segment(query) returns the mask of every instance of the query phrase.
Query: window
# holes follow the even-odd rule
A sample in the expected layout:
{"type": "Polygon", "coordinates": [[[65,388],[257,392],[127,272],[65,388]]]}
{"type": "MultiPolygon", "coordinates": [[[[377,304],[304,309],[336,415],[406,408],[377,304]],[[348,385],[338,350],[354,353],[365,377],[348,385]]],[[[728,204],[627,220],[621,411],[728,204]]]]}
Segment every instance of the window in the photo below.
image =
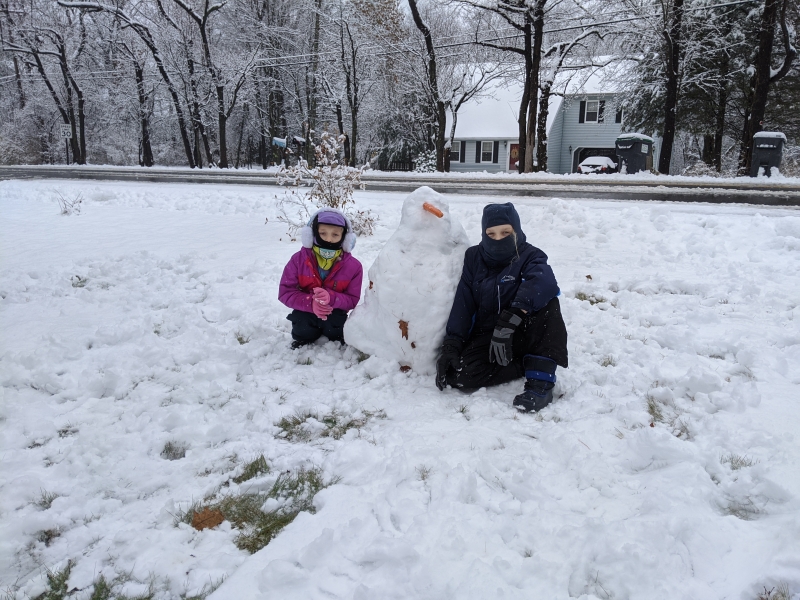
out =
{"type": "Polygon", "coordinates": [[[451,162],[461,162],[460,156],[461,154],[461,146],[462,142],[458,141],[453,141],[450,150],[450,158],[451,162]]]}
{"type": "Polygon", "coordinates": [[[483,141],[481,144],[481,162],[493,162],[493,147],[494,145],[492,141],[483,141]]]}
{"type": "Polygon", "coordinates": [[[586,102],[585,121],[587,123],[591,122],[595,123],[598,122],[599,108],[599,101],[595,100],[590,100],[586,102]]]}

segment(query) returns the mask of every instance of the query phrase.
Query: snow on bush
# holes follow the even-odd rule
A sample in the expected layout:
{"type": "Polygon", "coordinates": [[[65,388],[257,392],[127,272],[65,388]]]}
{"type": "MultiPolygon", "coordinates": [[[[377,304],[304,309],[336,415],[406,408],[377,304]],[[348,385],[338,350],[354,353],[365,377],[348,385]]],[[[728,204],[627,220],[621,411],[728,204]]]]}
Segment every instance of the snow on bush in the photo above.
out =
{"type": "Polygon", "coordinates": [[[301,158],[296,165],[290,167],[282,166],[277,175],[279,185],[295,187],[278,203],[281,214],[278,219],[289,226],[289,233],[293,235],[306,224],[313,213],[324,207],[330,207],[342,210],[350,220],[357,235],[372,235],[378,217],[368,210],[355,210],[353,195],[355,189],[365,189],[361,177],[364,169],[351,167],[339,162],[340,146],[344,136],[337,136],[325,131],[321,136],[320,143],[315,146],[315,167],[310,167],[307,161],[301,158]],[[300,194],[299,188],[310,185],[310,190],[300,194]]]}
{"type": "Polygon", "coordinates": [[[464,253],[470,244],[462,225],[450,212],[449,204],[442,195],[425,186],[411,193],[403,203],[401,220],[398,228],[387,242],[369,270],[369,285],[362,304],[356,307],[347,321],[344,332],[347,343],[367,354],[393,360],[422,374],[434,374],[436,354],[444,336],[445,326],[462,269],[464,253]],[[425,206],[441,211],[441,216],[427,210],[425,206]]]}
{"type": "Polygon", "coordinates": [[[415,172],[429,173],[436,171],[436,155],[435,151],[428,151],[420,154],[415,163],[415,172]]]}

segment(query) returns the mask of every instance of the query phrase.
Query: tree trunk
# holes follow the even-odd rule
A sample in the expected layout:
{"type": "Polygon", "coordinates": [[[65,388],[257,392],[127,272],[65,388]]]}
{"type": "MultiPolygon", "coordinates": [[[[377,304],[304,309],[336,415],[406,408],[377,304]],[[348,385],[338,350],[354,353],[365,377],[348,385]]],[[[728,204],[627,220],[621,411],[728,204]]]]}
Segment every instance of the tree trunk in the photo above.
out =
{"type": "MultiPolygon", "coordinates": [[[[717,102],[716,111],[714,145],[714,153],[712,159],[712,163],[718,173],[721,172],[722,164],[722,148],[725,125],[725,119],[727,108],[728,95],[727,82],[723,80],[723,83],[720,88],[717,102]]],[[[729,64],[726,52],[722,72],[725,80],[728,76],[729,64]]]]}
{"type": "Polygon", "coordinates": [[[143,68],[136,60],[134,63],[134,71],[138,95],[141,131],[141,147],[142,151],[140,165],[146,167],[150,167],[154,166],[154,160],[150,138],[149,123],[149,111],[147,107],[148,98],[145,89],[143,68]]]}
{"type": "Polygon", "coordinates": [[[306,159],[310,165],[314,165],[315,154],[312,142],[312,132],[316,130],[318,90],[317,89],[317,74],[319,62],[320,19],[320,15],[322,8],[322,0],[315,0],[314,29],[312,47],[312,58],[311,81],[310,81],[308,102],[309,114],[305,148],[306,152],[306,159]]]}
{"type": "Polygon", "coordinates": [[[526,11],[523,35],[524,51],[525,70],[523,91],[518,114],[519,140],[519,150],[518,171],[520,174],[525,172],[527,137],[527,115],[531,92],[531,77],[533,69],[532,64],[532,25],[529,12],[526,11]]]}
{"type": "Polygon", "coordinates": [[[220,158],[218,166],[221,168],[228,168],[227,143],[227,115],[225,110],[224,95],[224,87],[219,85],[216,88],[218,115],[219,143],[219,148],[220,158]]]}
{"type": "Polygon", "coordinates": [[[446,106],[440,95],[438,87],[437,62],[431,34],[429,29],[422,20],[417,7],[417,0],[408,0],[414,22],[417,28],[424,37],[428,59],[428,80],[429,92],[433,100],[437,127],[435,139],[436,163],[436,171],[444,172],[444,151],[446,120],[446,106]]]}
{"type": "Polygon", "coordinates": [[[684,0],[674,0],[672,18],[669,28],[664,30],[667,65],[666,66],[666,86],[664,114],[664,127],[658,169],[663,174],[669,174],[676,130],[676,110],[677,106],[681,50],[681,36],[684,0]]]}
{"type": "Polygon", "coordinates": [[[537,155],[538,171],[547,171],[547,122],[549,111],[549,99],[551,91],[551,86],[547,85],[541,91],[541,95],[539,101],[539,108],[537,134],[537,155]]]}
{"type": "Polygon", "coordinates": [[[533,17],[533,44],[531,62],[530,89],[530,97],[528,108],[526,139],[525,173],[534,172],[533,158],[535,149],[536,115],[538,104],[539,80],[539,72],[541,64],[541,52],[543,40],[543,29],[544,5],[547,0],[538,0],[535,7],[533,17]]]}
{"type": "Polygon", "coordinates": [[[242,145],[244,131],[248,113],[247,106],[245,105],[242,116],[238,141],[237,148],[235,164],[235,168],[238,169],[240,165],[240,161],[242,145]]]}
{"type": "Polygon", "coordinates": [[[701,154],[701,159],[705,164],[709,166],[713,166],[714,157],[715,153],[715,137],[710,134],[705,134],[703,137],[703,144],[701,154]]]}
{"type": "Polygon", "coordinates": [[[22,80],[21,73],[19,67],[19,63],[18,59],[16,55],[14,55],[13,60],[15,74],[15,78],[18,90],[19,98],[19,108],[24,109],[26,104],[26,100],[22,80]]]}
{"type": "Polygon", "coordinates": [[[73,162],[77,164],[85,164],[85,157],[81,151],[85,149],[85,139],[83,133],[83,129],[84,121],[82,113],[82,94],[79,98],[79,115],[80,123],[76,123],[75,106],[73,98],[73,88],[66,58],[66,51],[63,47],[59,47],[59,62],[66,94],[66,109],[68,121],[71,126],[71,132],[70,145],[73,157],[73,162]]]}

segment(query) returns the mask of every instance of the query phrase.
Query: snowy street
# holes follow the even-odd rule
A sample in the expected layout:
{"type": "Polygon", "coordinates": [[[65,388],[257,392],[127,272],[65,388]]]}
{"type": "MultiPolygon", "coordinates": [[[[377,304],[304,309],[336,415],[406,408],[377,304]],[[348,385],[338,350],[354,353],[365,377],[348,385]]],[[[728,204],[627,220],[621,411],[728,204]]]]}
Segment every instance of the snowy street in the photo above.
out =
{"type": "MultiPolygon", "coordinates": [[[[33,598],[47,589],[47,574],[70,565],[69,598],[89,598],[100,575],[121,595],[155,598],[280,599],[712,599],[754,600],[763,589],[786,585],[800,597],[800,208],[463,196],[446,196],[473,245],[479,241],[481,209],[487,202],[515,202],[529,242],[546,252],[561,287],[561,304],[569,335],[570,369],[559,369],[555,402],[536,415],[520,415],[510,406],[523,381],[470,394],[437,390],[432,376],[400,371],[400,365],[329,341],[292,351],[287,308],[277,300],[278,281],[289,257],[301,247],[277,220],[276,189],[226,185],[45,181],[0,181],[0,598],[33,598]],[[328,485],[314,499],[315,512],[303,512],[263,549],[251,555],[234,544],[239,532],[228,521],[200,532],[180,519],[195,503],[271,488],[281,473],[318,468],[328,485]],[[270,469],[238,484],[245,465],[262,455],[270,469]],[[83,199],[81,214],[59,215],[58,196],[83,199]],[[338,436],[327,431],[324,416],[357,423],[338,436]],[[277,423],[292,415],[304,420],[293,434],[277,423]]],[[[353,253],[367,270],[399,223],[404,193],[356,192],[357,208],[368,208],[381,217],[374,237],[360,237],[353,253]]]]}

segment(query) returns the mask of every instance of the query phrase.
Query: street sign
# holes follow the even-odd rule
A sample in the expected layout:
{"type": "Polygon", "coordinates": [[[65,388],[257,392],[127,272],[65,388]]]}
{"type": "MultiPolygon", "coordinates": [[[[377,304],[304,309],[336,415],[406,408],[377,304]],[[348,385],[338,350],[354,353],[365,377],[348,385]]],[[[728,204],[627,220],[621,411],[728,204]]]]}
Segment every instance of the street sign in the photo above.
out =
{"type": "Polygon", "coordinates": [[[72,139],[72,131],[71,124],[60,124],[60,137],[66,139],[72,139]]]}

